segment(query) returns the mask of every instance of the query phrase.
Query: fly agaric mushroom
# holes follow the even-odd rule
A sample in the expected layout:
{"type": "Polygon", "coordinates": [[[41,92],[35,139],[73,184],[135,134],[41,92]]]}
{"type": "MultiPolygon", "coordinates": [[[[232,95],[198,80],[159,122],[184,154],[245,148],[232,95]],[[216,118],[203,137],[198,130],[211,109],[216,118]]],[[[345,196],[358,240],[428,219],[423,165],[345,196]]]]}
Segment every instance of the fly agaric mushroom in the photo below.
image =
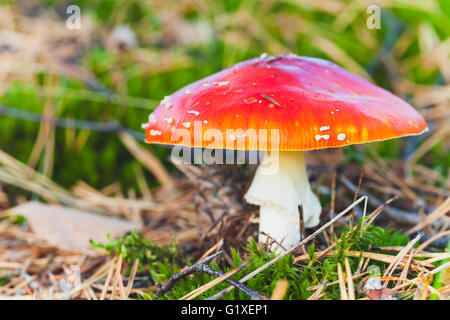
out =
{"type": "Polygon", "coordinates": [[[259,241],[264,241],[270,236],[287,250],[301,240],[299,206],[302,206],[305,228],[318,225],[322,207],[309,185],[305,161],[305,151],[309,150],[339,147],[420,134],[428,129],[424,118],[409,104],[385,90],[331,62],[321,59],[291,55],[269,56],[265,54],[260,57],[239,63],[213,75],[193,83],[177,91],[162,101],[160,106],[149,116],[149,122],[145,124],[147,143],[178,144],[189,147],[217,149],[256,150],[274,153],[278,151],[278,170],[270,174],[264,173],[266,161],[259,165],[252,183],[244,198],[250,203],[260,207],[259,228],[259,241]],[[257,130],[277,130],[279,137],[278,143],[256,143],[243,133],[243,142],[239,146],[237,135],[228,132],[246,132],[250,129],[257,130]],[[200,123],[200,132],[210,129],[226,135],[227,144],[224,148],[222,139],[198,139],[198,129],[200,123]],[[178,128],[190,133],[181,142],[172,135],[178,128]]]}

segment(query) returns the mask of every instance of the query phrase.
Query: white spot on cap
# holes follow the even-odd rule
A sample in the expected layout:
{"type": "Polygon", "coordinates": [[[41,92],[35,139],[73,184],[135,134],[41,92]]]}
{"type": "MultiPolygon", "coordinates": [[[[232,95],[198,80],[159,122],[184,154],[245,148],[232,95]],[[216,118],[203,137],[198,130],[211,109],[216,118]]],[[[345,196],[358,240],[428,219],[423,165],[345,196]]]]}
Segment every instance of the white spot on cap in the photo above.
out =
{"type": "Polygon", "coordinates": [[[168,108],[171,106],[172,106],[172,104],[170,100],[171,100],[171,96],[165,96],[163,100],[159,103],[162,105],[167,109],[168,108]]]}
{"type": "Polygon", "coordinates": [[[150,114],[148,118],[149,122],[154,123],[156,123],[156,117],[152,114],[150,114]]]}
{"type": "Polygon", "coordinates": [[[161,104],[165,104],[169,102],[170,102],[171,98],[171,96],[165,96],[163,100],[162,99],[161,104]]]}
{"type": "Polygon", "coordinates": [[[157,130],[150,130],[150,135],[154,136],[159,135],[161,135],[161,131],[157,130]]]}
{"type": "Polygon", "coordinates": [[[261,54],[259,58],[261,59],[265,59],[268,55],[268,54],[264,52],[264,53],[261,54]]]}
{"type": "Polygon", "coordinates": [[[208,83],[205,83],[201,86],[206,87],[207,87],[211,85],[211,84],[207,82],[208,83]]]}
{"type": "Polygon", "coordinates": [[[206,124],[209,122],[206,120],[204,120],[203,123],[206,124]]]}
{"type": "Polygon", "coordinates": [[[190,94],[193,92],[189,89],[186,89],[185,94],[190,94]]]}
{"type": "Polygon", "coordinates": [[[229,84],[229,81],[221,81],[219,82],[213,82],[214,85],[220,86],[224,86],[229,84]]]}
{"type": "Polygon", "coordinates": [[[170,107],[171,106],[172,106],[171,100],[171,96],[165,96],[163,100],[162,99],[161,103],[166,109],[170,107]]]}
{"type": "Polygon", "coordinates": [[[164,120],[170,124],[173,122],[173,118],[169,117],[171,118],[165,118],[164,120]]]}
{"type": "Polygon", "coordinates": [[[191,125],[191,123],[189,122],[184,122],[183,125],[184,127],[189,128],[191,125]]]}
{"type": "Polygon", "coordinates": [[[328,126],[322,126],[324,127],[320,127],[320,131],[322,131],[320,132],[328,130],[331,128],[328,126]]]}
{"type": "Polygon", "coordinates": [[[341,133],[337,135],[337,139],[340,141],[341,141],[345,140],[346,136],[346,135],[345,133],[341,133]]]}
{"type": "Polygon", "coordinates": [[[141,124],[141,126],[142,129],[146,129],[150,126],[149,125],[148,123],[145,123],[141,124]]]}
{"type": "Polygon", "coordinates": [[[191,110],[187,111],[187,113],[196,115],[197,117],[199,114],[199,112],[194,110],[191,110]]]}
{"type": "Polygon", "coordinates": [[[328,140],[329,140],[330,136],[328,135],[316,135],[315,137],[316,141],[320,141],[321,139],[328,140]]]}

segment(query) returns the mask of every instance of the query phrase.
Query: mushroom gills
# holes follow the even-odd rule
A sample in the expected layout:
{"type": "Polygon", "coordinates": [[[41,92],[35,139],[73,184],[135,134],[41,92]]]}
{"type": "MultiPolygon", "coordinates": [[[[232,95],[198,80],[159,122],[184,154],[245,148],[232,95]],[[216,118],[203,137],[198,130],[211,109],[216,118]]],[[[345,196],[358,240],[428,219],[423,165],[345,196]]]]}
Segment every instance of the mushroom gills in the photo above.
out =
{"type": "Polygon", "coordinates": [[[299,206],[302,206],[305,227],[313,227],[318,225],[321,211],[321,204],[311,189],[306,170],[305,151],[284,151],[282,152],[271,152],[270,156],[266,153],[262,162],[258,167],[251,185],[244,197],[248,203],[260,206],[259,231],[259,242],[274,241],[271,245],[271,249],[278,249],[278,251],[288,250],[301,241],[299,206]]]}

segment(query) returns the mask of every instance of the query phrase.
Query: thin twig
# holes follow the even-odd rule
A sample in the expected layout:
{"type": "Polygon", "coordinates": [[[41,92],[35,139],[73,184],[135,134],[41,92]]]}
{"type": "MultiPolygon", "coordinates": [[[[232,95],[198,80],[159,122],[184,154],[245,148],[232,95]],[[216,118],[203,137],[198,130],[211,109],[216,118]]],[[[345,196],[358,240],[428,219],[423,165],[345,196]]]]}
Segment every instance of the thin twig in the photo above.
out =
{"type": "MultiPolygon", "coordinates": [[[[115,133],[126,132],[128,133],[138,140],[145,141],[145,136],[142,132],[122,127],[117,121],[103,122],[76,119],[72,118],[55,118],[51,120],[51,124],[56,127],[66,128],[81,129],[109,133],[115,133]]],[[[14,119],[39,123],[44,123],[48,120],[41,114],[29,111],[9,107],[4,105],[0,105],[0,115],[6,116],[14,119]]]]}
{"type": "MultiPolygon", "coordinates": [[[[176,274],[172,275],[168,281],[160,288],[155,292],[155,296],[157,297],[169,291],[178,281],[187,276],[196,272],[206,273],[211,276],[220,277],[224,275],[223,273],[215,270],[209,265],[207,263],[223,252],[220,251],[206,258],[200,262],[195,264],[176,274]]],[[[253,299],[259,300],[263,299],[264,300],[269,298],[258,292],[250,288],[245,285],[234,280],[229,278],[228,278],[223,280],[231,284],[248,295],[253,299]]]]}

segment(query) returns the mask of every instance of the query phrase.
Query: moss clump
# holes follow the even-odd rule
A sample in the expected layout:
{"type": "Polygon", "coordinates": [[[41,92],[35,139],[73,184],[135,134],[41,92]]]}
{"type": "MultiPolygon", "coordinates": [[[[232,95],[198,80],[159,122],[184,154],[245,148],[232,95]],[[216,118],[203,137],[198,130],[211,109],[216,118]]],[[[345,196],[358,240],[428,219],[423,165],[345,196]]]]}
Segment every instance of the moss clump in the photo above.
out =
{"type": "Polygon", "coordinates": [[[132,264],[137,259],[139,259],[139,263],[138,270],[144,270],[146,267],[151,274],[154,281],[158,282],[159,280],[158,274],[163,271],[159,271],[161,269],[165,271],[177,272],[176,264],[180,263],[181,253],[177,241],[175,240],[167,246],[160,246],[148,240],[140,233],[133,229],[129,234],[113,240],[111,239],[109,234],[107,234],[107,241],[105,244],[91,240],[89,241],[94,248],[102,248],[106,250],[108,254],[122,255],[124,262],[132,264]]]}
{"type": "MultiPolygon", "coordinates": [[[[370,246],[395,246],[404,245],[409,242],[409,237],[399,231],[377,227],[370,226],[360,235],[361,221],[356,228],[348,227],[343,228],[335,238],[336,245],[330,255],[319,259],[314,242],[308,246],[308,258],[295,264],[293,254],[289,254],[247,281],[247,285],[263,294],[270,296],[277,281],[284,278],[290,283],[284,299],[299,300],[306,299],[312,295],[314,291],[306,288],[320,284],[325,280],[332,282],[338,280],[337,265],[347,259],[354,274],[362,258],[347,255],[346,251],[367,251],[370,246]]],[[[94,247],[107,249],[108,253],[122,254],[124,261],[131,263],[139,257],[141,269],[148,268],[153,282],[162,284],[168,281],[172,274],[180,272],[183,267],[191,264],[192,257],[183,257],[176,241],[166,246],[159,246],[147,240],[138,232],[133,230],[130,234],[115,240],[108,239],[107,245],[91,241],[94,247]]],[[[236,280],[240,279],[276,257],[275,253],[270,252],[252,240],[239,250],[231,248],[229,253],[233,262],[222,266],[211,262],[212,269],[225,272],[241,266],[241,270],[231,277],[236,280]]],[[[157,299],[178,299],[195,289],[212,280],[211,276],[198,273],[182,279],[168,292],[157,299]]],[[[200,295],[195,299],[204,299],[218,293],[230,285],[222,282],[200,295]]],[[[335,285],[326,288],[327,295],[320,299],[340,299],[339,286],[335,285]]],[[[237,299],[241,300],[250,299],[247,295],[235,288],[223,298],[231,300],[237,299]]],[[[388,265],[384,263],[373,261],[371,265],[376,265],[382,273],[388,265]]],[[[145,298],[155,298],[151,291],[145,298]]],[[[356,293],[357,298],[362,297],[361,293],[356,293]]],[[[360,279],[354,281],[356,286],[360,279]]]]}

